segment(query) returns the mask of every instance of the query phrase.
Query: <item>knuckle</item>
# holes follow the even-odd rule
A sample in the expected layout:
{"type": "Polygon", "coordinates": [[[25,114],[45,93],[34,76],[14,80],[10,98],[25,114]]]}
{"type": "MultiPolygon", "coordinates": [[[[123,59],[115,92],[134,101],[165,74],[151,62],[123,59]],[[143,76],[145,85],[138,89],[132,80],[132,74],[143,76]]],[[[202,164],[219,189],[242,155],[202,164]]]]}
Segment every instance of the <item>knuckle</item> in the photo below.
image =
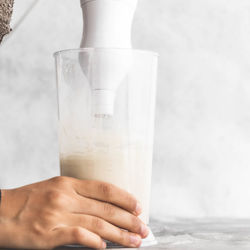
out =
{"type": "Polygon", "coordinates": [[[104,202],[103,207],[104,214],[108,216],[109,217],[113,217],[115,213],[115,209],[114,208],[111,204],[107,203],[105,203],[104,202]]]}
{"type": "Polygon", "coordinates": [[[130,194],[128,194],[126,198],[127,202],[128,205],[131,210],[134,211],[136,210],[137,202],[138,201],[134,198],[136,197],[134,197],[130,194]]]}
{"type": "Polygon", "coordinates": [[[80,227],[76,227],[72,229],[72,235],[73,239],[77,242],[82,241],[84,240],[84,236],[85,236],[83,232],[82,233],[82,228],[80,227]]]}
{"type": "Polygon", "coordinates": [[[127,245],[128,243],[128,239],[129,235],[128,235],[129,233],[123,230],[119,229],[119,231],[118,242],[123,245],[127,245]]]}
{"type": "Polygon", "coordinates": [[[103,221],[101,221],[103,220],[97,217],[93,217],[91,223],[93,229],[97,229],[99,231],[103,229],[104,225],[103,221]]]}
{"type": "MultiPolygon", "coordinates": [[[[89,220],[88,219],[87,220],[85,216],[81,216],[80,218],[79,216],[79,224],[83,226],[89,225],[88,224],[89,220]]],[[[88,218],[88,217],[87,216],[87,218],[88,218]]]]}
{"type": "Polygon", "coordinates": [[[131,218],[131,227],[133,230],[134,231],[140,233],[141,229],[141,222],[139,218],[135,216],[132,215],[131,218]]]}
{"type": "Polygon", "coordinates": [[[103,240],[99,237],[98,242],[97,240],[98,245],[97,243],[97,248],[102,249],[103,249],[103,240]]]}
{"type": "Polygon", "coordinates": [[[65,195],[61,192],[58,190],[51,190],[47,192],[46,197],[47,195],[47,200],[50,204],[57,205],[62,205],[64,203],[65,199],[65,195]]]}
{"type": "Polygon", "coordinates": [[[40,212],[40,217],[45,225],[49,225],[54,222],[54,221],[57,217],[56,213],[50,210],[46,210],[48,209],[41,211],[40,212]]]}
{"type": "Polygon", "coordinates": [[[98,187],[98,188],[101,193],[102,194],[103,194],[106,199],[109,199],[110,198],[112,194],[111,195],[112,191],[112,185],[108,183],[100,183],[98,187]]]}
{"type": "Polygon", "coordinates": [[[59,186],[63,186],[67,184],[69,179],[68,177],[64,176],[57,176],[55,177],[54,177],[50,180],[52,181],[54,185],[59,186]]]}
{"type": "Polygon", "coordinates": [[[32,229],[34,234],[40,237],[44,235],[44,231],[42,226],[36,221],[35,220],[32,224],[32,229]]]}

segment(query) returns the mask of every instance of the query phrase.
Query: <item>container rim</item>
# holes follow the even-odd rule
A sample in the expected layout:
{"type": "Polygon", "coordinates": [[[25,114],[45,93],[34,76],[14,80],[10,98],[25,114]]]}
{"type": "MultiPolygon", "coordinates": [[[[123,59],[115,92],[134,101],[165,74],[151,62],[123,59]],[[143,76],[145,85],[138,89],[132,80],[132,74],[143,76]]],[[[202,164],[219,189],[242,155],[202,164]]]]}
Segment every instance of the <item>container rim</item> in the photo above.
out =
{"type": "Polygon", "coordinates": [[[67,49],[54,52],[53,55],[55,57],[59,55],[68,53],[69,52],[76,52],[74,53],[82,52],[99,51],[118,51],[132,51],[134,53],[141,53],[150,55],[156,57],[157,57],[160,55],[156,52],[147,50],[143,50],[127,48],[94,48],[88,47],[90,48],[81,48],[67,49]]]}

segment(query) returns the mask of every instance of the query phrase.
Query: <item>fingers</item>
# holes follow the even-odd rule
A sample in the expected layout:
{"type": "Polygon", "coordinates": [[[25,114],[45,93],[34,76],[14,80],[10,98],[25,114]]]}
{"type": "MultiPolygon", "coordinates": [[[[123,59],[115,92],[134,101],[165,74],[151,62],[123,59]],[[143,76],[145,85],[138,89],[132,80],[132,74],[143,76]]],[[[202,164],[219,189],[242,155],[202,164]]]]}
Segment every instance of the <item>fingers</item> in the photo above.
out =
{"type": "Polygon", "coordinates": [[[100,218],[94,216],[86,215],[81,215],[73,214],[67,219],[69,219],[68,224],[71,226],[78,226],[83,227],[92,232],[99,235],[104,239],[129,247],[139,247],[141,243],[141,238],[138,234],[128,232],[117,227],[100,218]]]}
{"type": "Polygon", "coordinates": [[[83,245],[88,247],[95,248],[106,248],[106,244],[101,238],[101,237],[94,233],[87,230],[87,229],[77,226],[70,227],[62,226],[64,227],[59,227],[52,230],[51,236],[50,238],[49,245],[54,248],[55,247],[64,245],[75,244],[83,245]]]}
{"type": "Polygon", "coordinates": [[[111,203],[124,209],[138,216],[141,212],[141,206],[134,196],[127,192],[111,184],[103,182],[90,180],[77,180],[75,189],[78,194],[85,197],[94,199],[111,203]]]}
{"type": "Polygon", "coordinates": [[[148,230],[146,225],[136,216],[123,209],[120,208],[109,203],[91,199],[83,197],[80,197],[76,203],[74,205],[74,211],[77,211],[77,213],[85,214],[94,216],[99,217],[105,220],[110,223],[119,227],[138,234],[143,238],[147,237],[148,233],[148,230]]]}

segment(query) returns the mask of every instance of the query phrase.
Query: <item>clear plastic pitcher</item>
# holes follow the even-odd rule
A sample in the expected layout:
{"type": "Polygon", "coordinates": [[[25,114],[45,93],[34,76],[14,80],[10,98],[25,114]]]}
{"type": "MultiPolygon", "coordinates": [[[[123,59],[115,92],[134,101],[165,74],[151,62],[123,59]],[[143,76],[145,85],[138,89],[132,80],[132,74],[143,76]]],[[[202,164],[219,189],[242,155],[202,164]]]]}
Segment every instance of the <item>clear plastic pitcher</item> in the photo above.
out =
{"type": "Polygon", "coordinates": [[[62,50],[55,53],[57,77],[58,95],[59,125],[60,157],[60,163],[61,175],[84,179],[91,179],[105,181],[121,187],[131,193],[141,202],[143,210],[141,218],[147,224],[149,220],[149,210],[152,162],[156,82],[157,64],[157,54],[150,52],[128,49],[90,49],[62,50]]]}

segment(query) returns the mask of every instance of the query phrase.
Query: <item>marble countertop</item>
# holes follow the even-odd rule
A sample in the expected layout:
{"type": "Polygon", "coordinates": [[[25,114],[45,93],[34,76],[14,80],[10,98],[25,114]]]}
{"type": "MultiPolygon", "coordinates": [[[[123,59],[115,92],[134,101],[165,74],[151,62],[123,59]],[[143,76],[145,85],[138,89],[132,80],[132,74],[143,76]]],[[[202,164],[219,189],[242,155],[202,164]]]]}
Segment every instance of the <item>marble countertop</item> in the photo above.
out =
{"type": "MultiPolygon", "coordinates": [[[[246,250],[250,250],[250,220],[242,219],[237,220],[229,219],[205,219],[201,220],[187,219],[170,219],[165,221],[151,220],[150,227],[159,244],[149,247],[144,247],[151,250],[165,249],[170,250],[246,250]]],[[[72,249],[71,247],[61,247],[56,250],[67,250],[72,249]]],[[[83,247],[79,247],[76,249],[86,249],[83,247]]],[[[124,250],[125,248],[120,248],[124,250]]]]}

